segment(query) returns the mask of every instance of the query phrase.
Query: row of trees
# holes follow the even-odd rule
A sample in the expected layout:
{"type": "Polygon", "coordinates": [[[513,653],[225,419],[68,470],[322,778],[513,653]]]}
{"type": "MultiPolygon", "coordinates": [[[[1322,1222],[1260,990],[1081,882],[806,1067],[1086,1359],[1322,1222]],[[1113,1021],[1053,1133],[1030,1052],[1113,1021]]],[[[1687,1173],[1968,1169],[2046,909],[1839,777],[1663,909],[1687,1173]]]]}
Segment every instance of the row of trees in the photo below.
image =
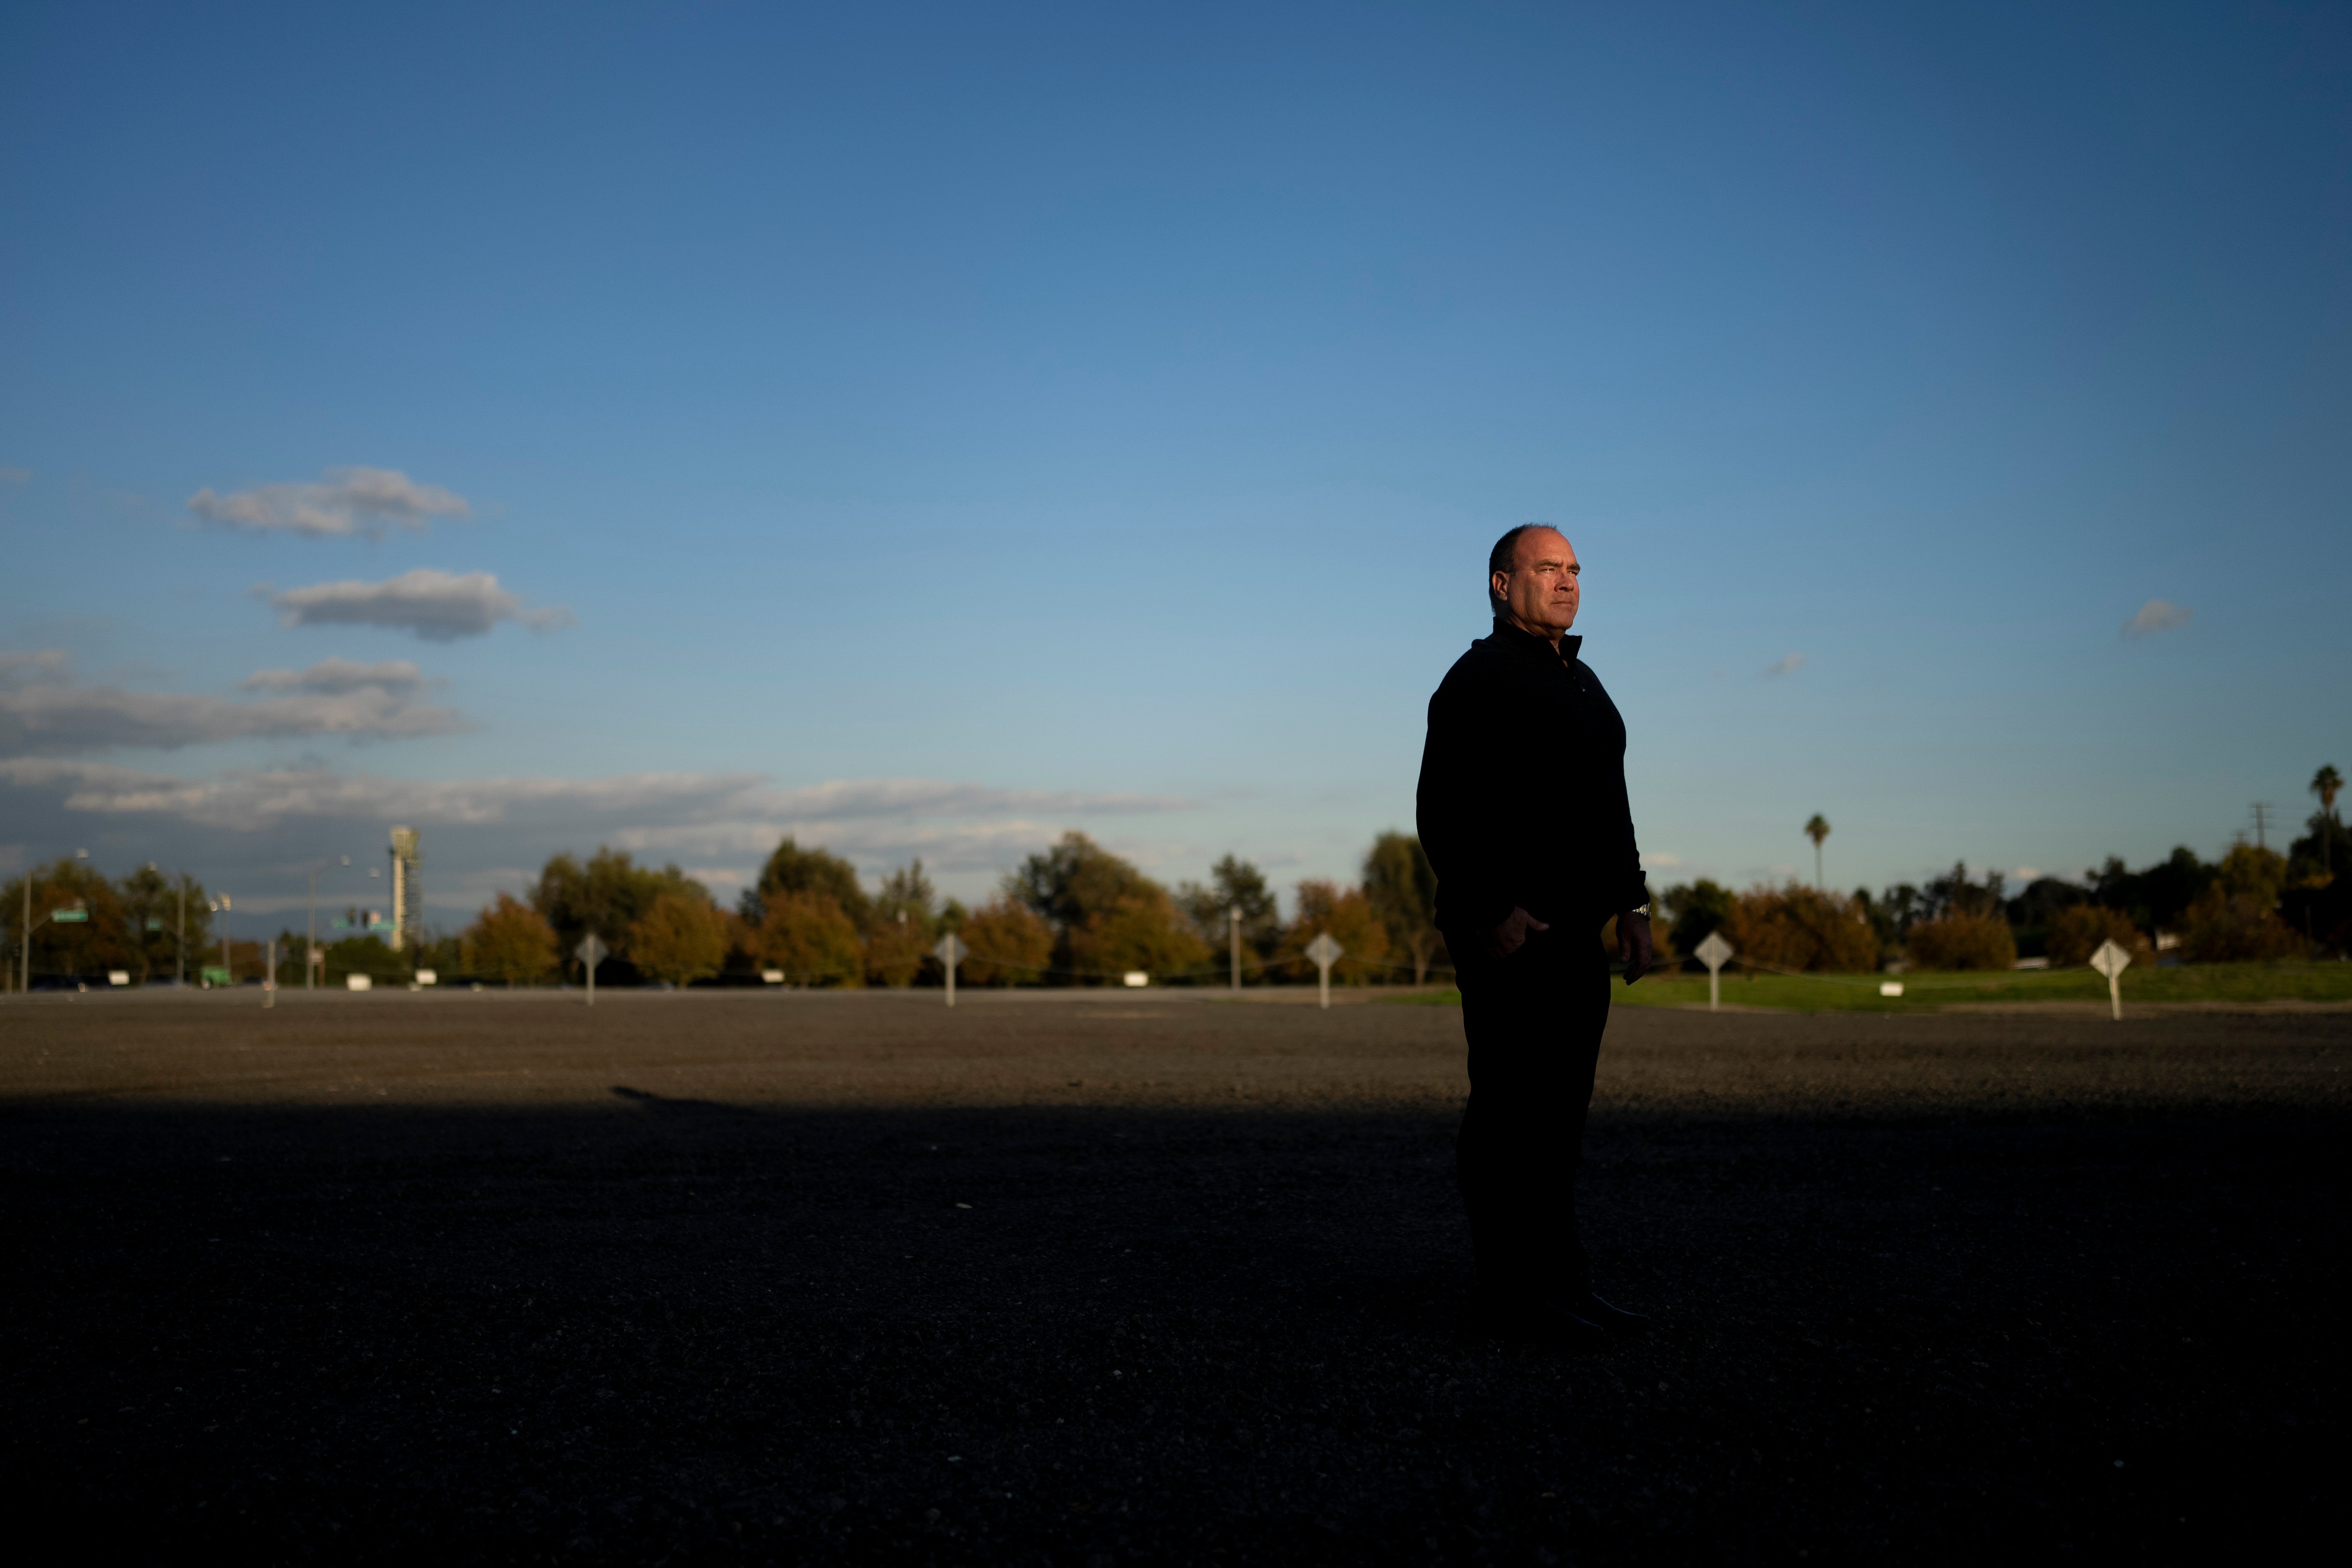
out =
{"type": "Polygon", "coordinates": [[[795,986],[935,984],[943,975],[932,951],[942,933],[955,931],[968,950],[958,977],[968,985],[1102,984],[1140,970],[1160,984],[1222,983],[1227,976],[1234,924],[1238,921],[1244,983],[1312,977],[1305,947],[1326,931],[1347,951],[1334,975],[1345,984],[1425,980],[1446,963],[1433,919],[1434,877],[1415,838],[1384,834],[1368,854],[1360,885],[1308,879],[1297,885],[1293,917],[1285,922],[1263,872],[1233,855],[1219,861],[1206,881],[1167,888],[1081,833],[1072,832],[1007,875],[995,894],[974,909],[940,896],[919,859],[888,875],[869,893],[848,860],[785,837],[730,911],[676,867],[640,868],[627,853],[604,847],[583,862],[568,853],[550,859],[526,900],[500,895],[460,937],[458,966],[467,973],[519,984],[582,974],[574,950],[593,931],[612,955],[600,975],[606,984],[646,980],[676,985],[780,971],[795,986]]]}
{"type": "Polygon", "coordinates": [[[0,931],[4,931],[10,988],[19,983],[16,961],[23,942],[28,888],[33,932],[32,970],[36,983],[47,976],[93,976],[114,971],[129,972],[136,984],[184,975],[193,979],[221,961],[213,896],[194,878],[164,872],[152,863],[111,880],[79,857],[64,857],[47,868],[35,868],[0,887],[0,931]],[[61,910],[81,917],[59,921],[53,917],[61,910]]]}
{"type": "Polygon", "coordinates": [[[2188,962],[2271,961],[2346,951],[2352,943],[2352,838],[2335,816],[2330,799],[2285,856],[2259,846],[2237,844],[2219,862],[2206,863],[2187,847],[2136,872],[2116,857],[2077,880],[2038,878],[2011,897],[1999,871],[1973,879],[1963,865],[1922,885],[1900,884],[1874,896],[1865,888],[1843,895],[1794,884],[1736,893],[1706,879],[1668,889],[1662,900],[1668,949],[1685,955],[1717,928],[1746,960],[1784,970],[1863,972],[1897,956],[1916,968],[1958,970],[2008,969],[2022,957],[2044,957],[2056,966],[2079,965],[2106,940],[2151,956],[2159,934],[2188,962]]]}

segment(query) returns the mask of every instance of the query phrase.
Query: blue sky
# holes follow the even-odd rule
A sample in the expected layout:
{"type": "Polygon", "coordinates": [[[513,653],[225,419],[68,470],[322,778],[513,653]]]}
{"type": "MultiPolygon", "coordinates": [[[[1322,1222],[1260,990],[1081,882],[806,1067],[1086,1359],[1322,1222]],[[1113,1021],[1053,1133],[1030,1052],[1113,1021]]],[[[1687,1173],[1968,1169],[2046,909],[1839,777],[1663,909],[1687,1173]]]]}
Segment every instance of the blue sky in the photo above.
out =
{"type": "Polygon", "coordinates": [[[1082,827],[1172,881],[1234,850],[1280,879],[1349,875],[1375,831],[1409,825],[1426,694],[1483,624],[1483,552],[1512,522],[1555,521],[1585,559],[1587,654],[1628,714],[1635,815],[1656,883],[1810,872],[1801,822],[1825,813],[1831,879],[1877,886],[1966,862],[2074,872],[2108,854],[2219,853],[2263,800],[2299,819],[2317,765],[2352,762],[2342,606],[2352,585],[2352,19],[2339,7],[1196,6],[145,7],[16,5],[0,35],[0,857],[13,866],[85,846],[110,871],[158,858],[266,910],[299,900],[306,858],[379,859],[392,822],[423,826],[435,916],[453,922],[557,850],[613,843],[698,870],[726,898],[783,830],[850,853],[870,875],[918,854],[966,898],[1066,827],[1082,827]]]}

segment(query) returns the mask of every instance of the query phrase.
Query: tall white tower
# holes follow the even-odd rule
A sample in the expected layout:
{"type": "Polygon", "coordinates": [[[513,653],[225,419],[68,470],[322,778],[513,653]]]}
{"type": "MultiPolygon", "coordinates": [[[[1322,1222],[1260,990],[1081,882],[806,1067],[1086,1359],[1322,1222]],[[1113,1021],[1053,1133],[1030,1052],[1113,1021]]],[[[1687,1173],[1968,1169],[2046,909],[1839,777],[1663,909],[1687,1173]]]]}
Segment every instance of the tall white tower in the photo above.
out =
{"type": "Polygon", "coordinates": [[[421,925],[421,891],[418,868],[421,860],[420,832],[413,828],[395,826],[391,831],[393,929],[390,944],[394,951],[402,951],[411,929],[421,925]]]}

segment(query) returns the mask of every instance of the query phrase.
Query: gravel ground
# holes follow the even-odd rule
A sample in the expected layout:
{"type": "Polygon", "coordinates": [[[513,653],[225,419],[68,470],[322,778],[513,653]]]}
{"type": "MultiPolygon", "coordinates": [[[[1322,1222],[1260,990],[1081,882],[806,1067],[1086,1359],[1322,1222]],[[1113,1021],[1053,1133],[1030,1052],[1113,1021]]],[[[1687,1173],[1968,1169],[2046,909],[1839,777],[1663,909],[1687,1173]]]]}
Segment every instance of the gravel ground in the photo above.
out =
{"type": "Polygon", "coordinates": [[[2342,1528],[2347,1017],[2326,1015],[1811,1016],[1621,1011],[1604,1049],[1585,1193],[1606,1293],[1662,1320],[1651,1338],[1586,1356],[1494,1344],[1466,1322],[1467,1249],[1449,1173],[1462,1084],[1458,1013],[1440,1006],[1270,1006],[1156,994],[1075,998],[713,995],[293,995],[267,1014],[247,994],[14,998],[0,1007],[7,1488],[18,1528],[108,1556],[622,1562],[1755,1562],[2212,1555],[2342,1528]]]}

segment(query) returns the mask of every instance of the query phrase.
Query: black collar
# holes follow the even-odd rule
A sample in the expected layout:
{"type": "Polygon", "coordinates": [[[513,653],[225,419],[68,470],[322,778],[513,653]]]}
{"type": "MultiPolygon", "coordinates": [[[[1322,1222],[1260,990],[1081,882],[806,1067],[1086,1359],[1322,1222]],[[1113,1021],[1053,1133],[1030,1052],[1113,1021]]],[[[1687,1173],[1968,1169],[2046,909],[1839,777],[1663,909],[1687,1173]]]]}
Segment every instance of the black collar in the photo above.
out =
{"type": "Polygon", "coordinates": [[[1500,646],[1513,647],[1528,652],[1539,652],[1547,658],[1556,658],[1565,664],[1573,666],[1580,658],[1582,636],[1562,636],[1557,654],[1549,640],[1526,632],[1498,615],[1494,622],[1494,640],[1500,646]]]}

